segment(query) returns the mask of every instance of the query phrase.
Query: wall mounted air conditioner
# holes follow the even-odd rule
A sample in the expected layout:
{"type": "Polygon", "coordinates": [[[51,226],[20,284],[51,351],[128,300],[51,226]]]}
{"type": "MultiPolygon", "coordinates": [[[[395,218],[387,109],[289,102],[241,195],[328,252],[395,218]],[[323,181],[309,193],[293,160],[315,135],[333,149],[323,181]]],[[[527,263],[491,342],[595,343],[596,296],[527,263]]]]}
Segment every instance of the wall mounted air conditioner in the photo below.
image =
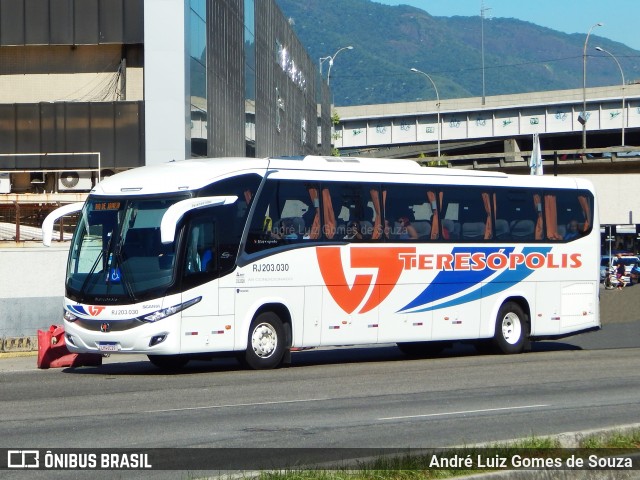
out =
{"type": "Polygon", "coordinates": [[[0,194],[6,194],[11,192],[11,187],[10,174],[8,173],[0,173],[0,194]]]}
{"type": "Polygon", "coordinates": [[[92,176],[92,172],[88,171],[66,171],[59,174],[58,179],[58,192],[75,191],[90,191],[93,187],[92,176]]]}

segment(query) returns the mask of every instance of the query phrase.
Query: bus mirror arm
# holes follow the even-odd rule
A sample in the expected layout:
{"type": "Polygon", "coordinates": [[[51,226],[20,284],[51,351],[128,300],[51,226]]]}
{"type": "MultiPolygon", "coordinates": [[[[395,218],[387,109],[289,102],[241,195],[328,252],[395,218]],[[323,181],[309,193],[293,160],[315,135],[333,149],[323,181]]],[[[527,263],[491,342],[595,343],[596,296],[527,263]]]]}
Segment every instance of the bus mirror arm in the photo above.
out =
{"type": "Polygon", "coordinates": [[[52,240],[54,223],[60,218],[66,215],[80,211],[85,203],[83,202],[79,202],[75,203],[69,204],[60,207],[49,213],[43,222],[42,227],[42,241],[44,246],[50,246],[52,240]]]}
{"type": "Polygon", "coordinates": [[[200,197],[192,198],[178,202],[167,209],[162,218],[160,226],[161,242],[164,244],[168,244],[174,241],[177,224],[186,213],[192,210],[209,207],[234,204],[237,200],[238,196],[216,196],[212,197],[200,197]]]}

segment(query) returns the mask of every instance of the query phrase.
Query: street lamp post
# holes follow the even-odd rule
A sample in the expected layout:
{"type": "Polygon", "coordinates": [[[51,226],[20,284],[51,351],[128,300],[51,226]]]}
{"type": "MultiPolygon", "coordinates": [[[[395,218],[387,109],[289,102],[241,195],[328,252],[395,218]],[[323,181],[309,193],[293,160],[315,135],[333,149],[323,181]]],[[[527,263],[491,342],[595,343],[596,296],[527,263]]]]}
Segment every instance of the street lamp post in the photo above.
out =
{"type": "Polygon", "coordinates": [[[589,30],[585,39],[583,50],[583,110],[581,115],[582,119],[582,152],[583,158],[586,154],[586,124],[587,120],[586,105],[586,59],[587,45],[591,32],[595,27],[599,27],[603,25],[603,24],[599,22],[591,26],[589,30]]]}
{"type": "Polygon", "coordinates": [[[617,58],[610,52],[598,46],[599,47],[595,47],[596,50],[607,54],[614,60],[618,67],[621,75],[622,81],[622,116],[621,145],[625,147],[625,79],[623,70],[617,58]]]}
{"type": "Polygon", "coordinates": [[[485,15],[491,8],[484,6],[484,2],[482,2],[481,5],[480,15],[481,19],[481,52],[482,74],[482,105],[485,105],[486,100],[485,93],[485,69],[484,46],[484,23],[485,15]]]}
{"type": "Polygon", "coordinates": [[[440,101],[438,91],[435,83],[431,77],[426,73],[422,71],[415,68],[411,68],[410,70],[415,73],[423,74],[431,83],[435,91],[437,100],[437,105],[436,103],[437,109],[437,153],[439,159],[441,155],[440,141],[441,137],[440,131],[441,129],[440,122],[440,101]]]}
{"type": "Polygon", "coordinates": [[[346,46],[348,47],[343,47],[339,49],[331,56],[321,57],[319,61],[319,66],[321,77],[322,75],[322,66],[325,61],[329,60],[329,67],[327,75],[327,86],[330,82],[330,71],[336,57],[341,51],[346,50],[351,50],[355,47],[351,46],[346,46]]]}

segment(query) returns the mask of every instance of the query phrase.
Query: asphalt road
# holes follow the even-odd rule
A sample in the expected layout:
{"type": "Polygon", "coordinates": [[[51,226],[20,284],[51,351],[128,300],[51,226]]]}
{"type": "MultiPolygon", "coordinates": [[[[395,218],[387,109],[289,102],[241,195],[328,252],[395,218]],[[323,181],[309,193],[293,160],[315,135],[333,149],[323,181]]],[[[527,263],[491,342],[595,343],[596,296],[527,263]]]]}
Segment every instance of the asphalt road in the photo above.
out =
{"type": "MultiPolygon", "coordinates": [[[[409,360],[394,346],[294,352],[292,367],[269,371],[245,371],[230,359],[191,363],[182,373],[168,374],[158,370],[140,356],[107,358],[103,366],[72,369],[37,370],[34,357],[0,359],[0,448],[94,447],[98,448],[227,447],[396,447],[429,448],[540,436],[636,423],[640,417],[640,323],[617,316],[600,331],[561,340],[534,343],[531,353],[516,356],[480,355],[470,346],[458,345],[433,358],[409,360]]],[[[632,288],[623,292],[605,292],[616,306],[624,296],[640,294],[632,288]]]]}
{"type": "Polygon", "coordinates": [[[171,447],[176,446],[248,447],[289,447],[358,446],[437,447],[596,428],[633,422],[640,418],[640,351],[638,327],[620,323],[602,331],[556,342],[534,344],[534,352],[515,356],[477,355],[471,347],[459,346],[434,359],[406,360],[394,346],[296,352],[292,367],[271,371],[243,371],[233,361],[195,362],[180,374],[163,374],[141,358],[115,357],[99,368],[35,370],[35,365],[23,370],[0,372],[0,447],[25,446],[171,447]],[[618,343],[620,338],[626,339],[623,349],[618,343]]]}

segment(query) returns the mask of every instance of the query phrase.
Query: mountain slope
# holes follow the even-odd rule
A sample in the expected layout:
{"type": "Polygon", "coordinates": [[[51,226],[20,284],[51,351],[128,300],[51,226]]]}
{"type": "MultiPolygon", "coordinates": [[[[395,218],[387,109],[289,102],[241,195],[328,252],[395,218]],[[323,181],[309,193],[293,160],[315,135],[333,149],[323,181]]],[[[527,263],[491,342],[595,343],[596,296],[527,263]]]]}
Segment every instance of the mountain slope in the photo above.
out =
{"type": "MultiPolygon", "coordinates": [[[[412,67],[428,73],[436,84],[440,98],[479,96],[483,94],[482,69],[482,23],[480,17],[433,17],[425,11],[409,6],[387,6],[368,0],[276,0],[284,14],[291,19],[293,27],[312,58],[317,59],[333,54],[341,47],[352,45],[355,49],[342,52],[337,56],[331,71],[331,85],[336,106],[412,101],[436,98],[432,87],[423,76],[410,72],[412,67]]],[[[566,34],[515,19],[496,18],[484,21],[484,90],[486,95],[495,95],[550,90],[581,88],[583,81],[582,58],[585,34],[566,34]]],[[[627,81],[640,78],[640,53],[624,45],[592,34],[589,40],[587,86],[621,85],[621,74],[611,57],[594,49],[599,46],[614,54],[621,64],[627,81]]],[[[329,66],[325,62],[324,75],[329,66]]]]}

